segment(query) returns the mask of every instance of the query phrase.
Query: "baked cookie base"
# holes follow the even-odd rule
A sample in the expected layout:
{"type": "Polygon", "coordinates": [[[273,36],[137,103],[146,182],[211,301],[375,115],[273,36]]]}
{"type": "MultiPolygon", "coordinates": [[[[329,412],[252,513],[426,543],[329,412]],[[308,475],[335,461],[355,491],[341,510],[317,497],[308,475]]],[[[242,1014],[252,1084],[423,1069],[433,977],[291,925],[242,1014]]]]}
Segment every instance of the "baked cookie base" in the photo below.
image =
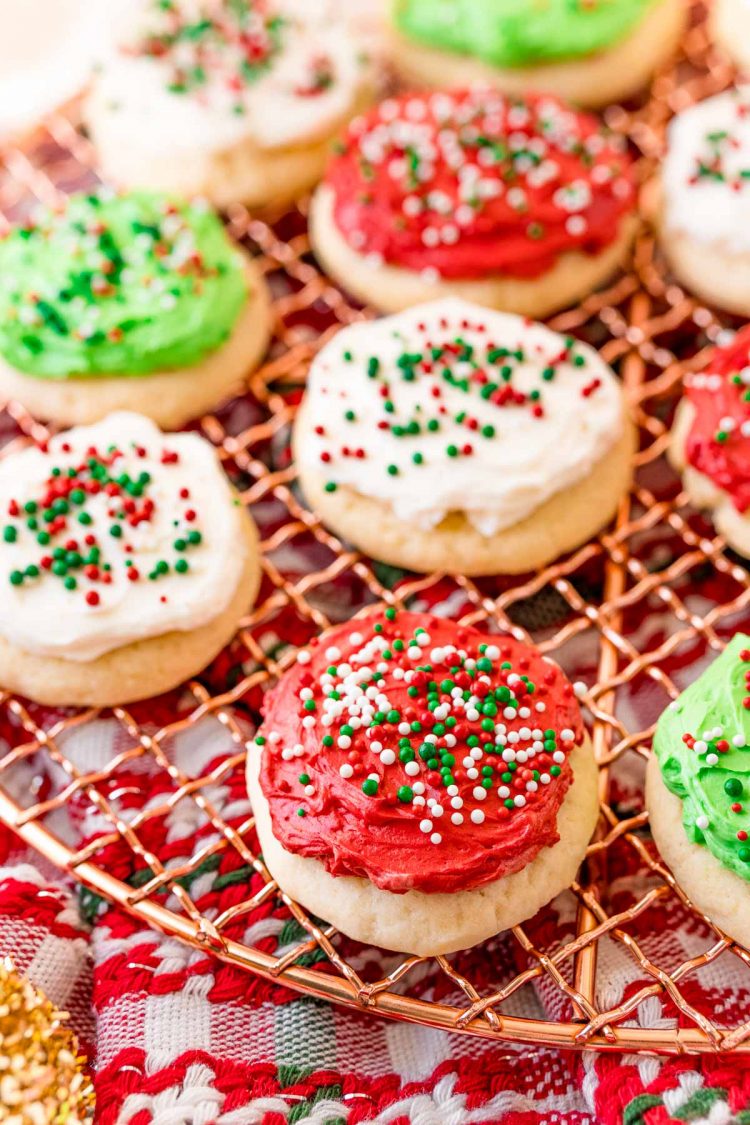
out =
{"type": "Polygon", "coordinates": [[[570,756],[575,778],[558,813],[559,840],[554,846],[543,848],[523,870],[473,890],[430,894],[413,890],[400,895],[380,889],[366,878],[330,875],[320,861],[290,853],[273,835],[269,806],[259,784],[260,753],[252,745],[248,751],[247,781],[264,862],[284,893],[355,940],[423,957],[452,952],[476,944],[533,916],[541,907],[570,885],[583,859],[598,817],[598,773],[589,737],[570,756]]]}
{"type": "Polygon", "coordinates": [[[668,458],[673,467],[682,475],[683,485],[695,507],[710,510],[712,520],[718,532],[726,538],[728,545],[743,556],[750,558],[750,519],[736,508],[729,494],[715,484],[711,479],[688,464],[685,453],[688,437],[694,418],[694,406],[684,398],[678,405],[672,429],[668,458]]]}
{"type": "Polygon", "coordinates": [[[750,10],[743,0],[714,0],[710,13],[710,22],[712,38],[728,55],[740,71],[750,71],[750,10]]]}
{"type": "Polygon", "coordinates": [[[192,367],[143,375],[69,377],[64,379],[35,377],[21,372],[0,358],[0,399],[17,401],[36,418],[66,427],[93,423],[116,411],[136,411],[150,418],[163,429],[175,429],[213,409],[242,389],[244,381],[260,363],[268,347],[272,315],[266,282],[248,254],[246,265],[249,293],[247,302],[227,343],[192,367]]]}
{"type": "Polygon", "coordinates": [[[94,92],[85,105],[85,119],[98,156],[98,165],[105,179],[122,188],[146,187],[186,197],[200,196],[207,199],[219,210],[239,203],[251,208],[271,207],[282,211],[310,190],[321,178],[330,154],[332,143],[350,119],[370,104],[374,92],[367,87],[353,100],[350,110],[321,135],[311,136],[306,143],[275,148],[261,148],[249,138],[231,148],[216,151],[182,150],[158,151],[140,144],[141,129],[129,127],[124,114],[112,111],[94,92]]]}
{"type": "Polygon", "coordinates": [[[731,253],[728,245],[695,241],[686,232],[670,229],[663,207],[658,222],[660,243],[672,272],[679,283],[698,298],[723,309],[750,318],[750,253],[731,253]]]}
{"type": "Polygon", "coordinates": [[[236,591],[227,607],[205,625],[187,632],[174,631],[128,644],[115,649],[92,661],[80,662],[31,653],[0,637],[0,685],[4,690],[22,695],[46,706],[116,706],[159,695],[177,686],[206,667],[232,638],[241,619],[253,604],[259,588],[261,575],[257,529],[248,515],[243,542],[236,547],[246,555],[245,567],[236,591]]]}
{"type": "Polygon", "coordinates": [[[307,501],[328,527],[368,555],[394,566],[420,572],[443,571],[470,575],[497,574],[518,574],[538,568],[587,541],[611,520],[632,478],[632,459],[636,446],[636,428],[625,415],[623,434],[617,443],[592,469],[584,479],[548,499],[521,522],[488,537],[481,535],[462,513],[451,513],[433,530],[424,530],[398,519],[388,503],[365,496],[346,486],[339,486],[334,493],[325,491],[326,476],[304,466],[298,452],[308,439],[304,406],[297,415],[293,443],[301,486],[307,501]]]}
{"type": "Polygon", "coordinates": [[[656,757],[652,755],[649,759],[646,776],[646,799],[652,834],[658,849],[677,882],[694,906],[730,937],[750,949],[750,882],[744,880],[724,866],[705,846],[694,843],[688,838],[682,823],[682,801],[665,786],[656,757]]]}
{"type": "Polygon", "coordinates": [[[498,68],[481,60],[444,51],[411,41],[392,28],[391,34],[392,56],[397,71],[408,84],[441,88],[464,87],[480,82],[487,83],[508,94],[521,94],[531,91],[545,91],[584,107],[597,108],[628,98],[646,85],[653,75],[675,52],[687,23],[687,7],[682,0],[659,0],[629,36],[609,49],[593,55],[572,60],[530,67],[498,68]]]}
{"type": "Polygon", "coordinates": [[[418,271],[386,264],[370,265],[366,256],[354,250],[338,230],[333,215],[334,196],[330,187],[322,183],[317,189],[311,202],[309,217],[310,240],[315,254],[331,277],[357,299],[387,313],[398,312],[418,304],[451,296],[457,296],[484,306],[537,319],[541,319],[582,299],[611,277],[624,262],[635,235],[637,224],[635,216],[624,216],[615,240],[597,254],[591,255],[576,251],[562,254],[554,266],[539,278],[522,279],[498,275],[476,279],[448,279],[428,280],[418,271]]]}

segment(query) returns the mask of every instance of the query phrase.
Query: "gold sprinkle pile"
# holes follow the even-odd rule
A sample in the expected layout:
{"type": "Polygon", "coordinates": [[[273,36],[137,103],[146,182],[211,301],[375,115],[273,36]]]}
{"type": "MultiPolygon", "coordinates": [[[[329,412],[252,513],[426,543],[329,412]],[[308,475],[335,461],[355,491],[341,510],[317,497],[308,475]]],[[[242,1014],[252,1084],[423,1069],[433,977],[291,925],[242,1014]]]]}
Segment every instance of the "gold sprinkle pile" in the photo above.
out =
{"type": "Polygon", "coordinates": [[[67,1014],[58,1011],[44,995],[33,987],[29,981],[16,973],[10,959],[0,961],[0,1124],[5,1125],[82,1125],[92,1121],[94,1094],[92,1086],[84,1071],[85,1058],[80,1054],[77,1039],[72,1031],[62,1024],[67,1014]]]}

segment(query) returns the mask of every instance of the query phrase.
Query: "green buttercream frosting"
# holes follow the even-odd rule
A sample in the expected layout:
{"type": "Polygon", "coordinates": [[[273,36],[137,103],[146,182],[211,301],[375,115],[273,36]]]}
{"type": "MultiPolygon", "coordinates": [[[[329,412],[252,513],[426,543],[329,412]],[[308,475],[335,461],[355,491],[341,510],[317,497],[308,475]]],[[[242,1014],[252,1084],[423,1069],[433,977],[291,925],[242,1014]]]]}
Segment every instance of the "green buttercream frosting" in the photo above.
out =
{"type": "Polygon", "coordinates": [[[662,714],[657,726],[653,744],[665,785],[682,800],[683,824],[690,841],[706,846],[730,871],[750,881],[750,711],[743,706],[743,700],[750,697],[750,684],[745,679],[750,670],[750,635],[736,634],[721,656],[662,714]]]}
{"type": "Polygon", "coordinates": [[[473,56],[497,67],[512,68],[583,57],[605,49],[627,36],[639,22],[653,0],[395,0],[394,17],[397,28],[406,37],[424,45],[449,52],[473,56]]]}
{"type": "Polygon", "coordinates": [[[70,195],[61,209],[40,211],[27,225],[15,227],[0,242],[0,353],[11,366],[34,377],[63,379],[69,376],[139,375],[191,366],[226,342],[248,297],[242,258],[229,239],[218,217],[207,207],[144,191],[121,195],[103,193],[70,195]]]}

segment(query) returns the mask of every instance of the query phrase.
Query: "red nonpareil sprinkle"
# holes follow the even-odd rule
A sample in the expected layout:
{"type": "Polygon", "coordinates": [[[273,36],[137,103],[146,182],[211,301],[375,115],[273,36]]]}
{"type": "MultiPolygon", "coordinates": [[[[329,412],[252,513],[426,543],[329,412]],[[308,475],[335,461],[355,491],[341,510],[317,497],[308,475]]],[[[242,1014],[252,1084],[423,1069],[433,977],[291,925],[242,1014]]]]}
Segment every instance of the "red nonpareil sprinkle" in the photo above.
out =
{"type": "Polygon", "coordinates": [[[100,601],[100,597],[98,593],[94,590],[88,590],[85,596],[85,600],[88,605],[93,607],[99,605],[100,601]]]}

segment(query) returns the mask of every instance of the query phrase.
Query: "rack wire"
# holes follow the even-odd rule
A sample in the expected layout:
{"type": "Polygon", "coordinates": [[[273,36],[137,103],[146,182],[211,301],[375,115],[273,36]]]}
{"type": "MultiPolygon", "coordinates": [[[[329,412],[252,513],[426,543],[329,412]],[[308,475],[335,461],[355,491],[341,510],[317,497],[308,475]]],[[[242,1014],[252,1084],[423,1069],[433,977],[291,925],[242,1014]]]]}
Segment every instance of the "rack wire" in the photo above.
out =
{"type": "MultiPolygon", "coordinates": [[[[750,955],[699,917],[705,949],[676,963],[662,965],[649,940],[663,908],[692,909],[651,846],[641,797],[617,777],[639,775],[658,713],[748,616],[750,571],[696,511],[664,463],[670,416],[685,371],[698,368],[732,321],[696,302],[669,278],[654,242],[645,187],[644,219],[629,267],[611,286],[551,320],[552,328],[588,339],[621,374],[641,435],[636,482],[611,528],[572,555],[520,581],[406,574],[381,566],[338,541],[306,507],[296,485],[287,439],[311,357],[339,326],[373,314],[353,304],[319,269],[309,252],[304,205],[284,217],[252,216],[237,206],[227,216],[229,228],[256,255],[274,293],[275,335],[268,362],[248,379],[247,394],[195,425],[212,441],[261,529],[264,583],[256,606],[225,653],[203,675],[157,704],[114,709],[119,749],[103,769],[83,771],[68,754],[68,737],[98,718],[94,711],[49,712],[0,691],[0,732],[8,749],[0,760],[0,819],[43,856],[77,880],[86,893],[104,897],[141,921],[235,965],[301,992],[393,1018],[505,1041],[612,1050],[673,1052],[750,1049],[750,1019],[719,1020],[690,987],[700,970],[727,956],[750,968],[750,955]],[[249,819],[227,823],[212,797],[215,787],[243,767],[247,740],[257,719],[262,692],[294,659],[297,644],[369,604],[428,605],[459,605],[460,620],[532,641],[589,685],[585,698],[599,768],[600,822],[579,879],[570,889],[576,907],[569,925],[554,910],[487,945],[482,974],[479,957],[385,957],[349,943],[280,892],[264,867],[249,819]],[[222,723],[236,751],[209,772],[192,776],[170,758],[169,742],[210,715],[222,723]],[[228,855],[250,873],[246,893],[218,914],[200,910],[190,893],[191,876],[228,855]],[[149,829],[183,801],[193,803],[213,833],[176,865],[154,845],[149,829]],[[295,922],[297,937],[280,954],[242,940],[246,921],[269,904],[295,922]],[[164,798],[126,817],[118,803],[118,779],[140,762],[161,779],[164,798]],[[606,941],[631,959],[639,981],[616,1005],[607,1003],[599,954],[606,941]],[[102,829],[80,846],[59,829],[61,811],[73,806],[94,810],[102,829]],[[636,865],[645,875],[631,901],[613,893],[613,879],[636,865]],[[650,996],[662,999],[674,1017],[647,1026],[635,1015],[650,996]],[[114,875],[107,856],[114,846],[129,857],[139,880],[114,875]],[[531,986],[546,997],[546,1015],[529,1016],[519,1000],[531,986]],[[19,766],[27,769],[31,805],[10,784],[19,766]],[[505,964],[495,977],[486,962],[505,964]]],[[[657,164],[670,114],[729,85],[734,73],[709,44],[703,8],[696,6],[680,60],[658,76],[647,99],[634,109],[611,108],[606,118],[637,150],[645,184],[657,164]]],[[[48,201],[93,179],[93,155],[73,116],[59,114],[25,144],[0,150],[0,209],[6,220],[17,218],[35,200],[48,201]]],[[[0,438],[8,451],[47,431],[12,401],[0,415],[0,438]]]]}

